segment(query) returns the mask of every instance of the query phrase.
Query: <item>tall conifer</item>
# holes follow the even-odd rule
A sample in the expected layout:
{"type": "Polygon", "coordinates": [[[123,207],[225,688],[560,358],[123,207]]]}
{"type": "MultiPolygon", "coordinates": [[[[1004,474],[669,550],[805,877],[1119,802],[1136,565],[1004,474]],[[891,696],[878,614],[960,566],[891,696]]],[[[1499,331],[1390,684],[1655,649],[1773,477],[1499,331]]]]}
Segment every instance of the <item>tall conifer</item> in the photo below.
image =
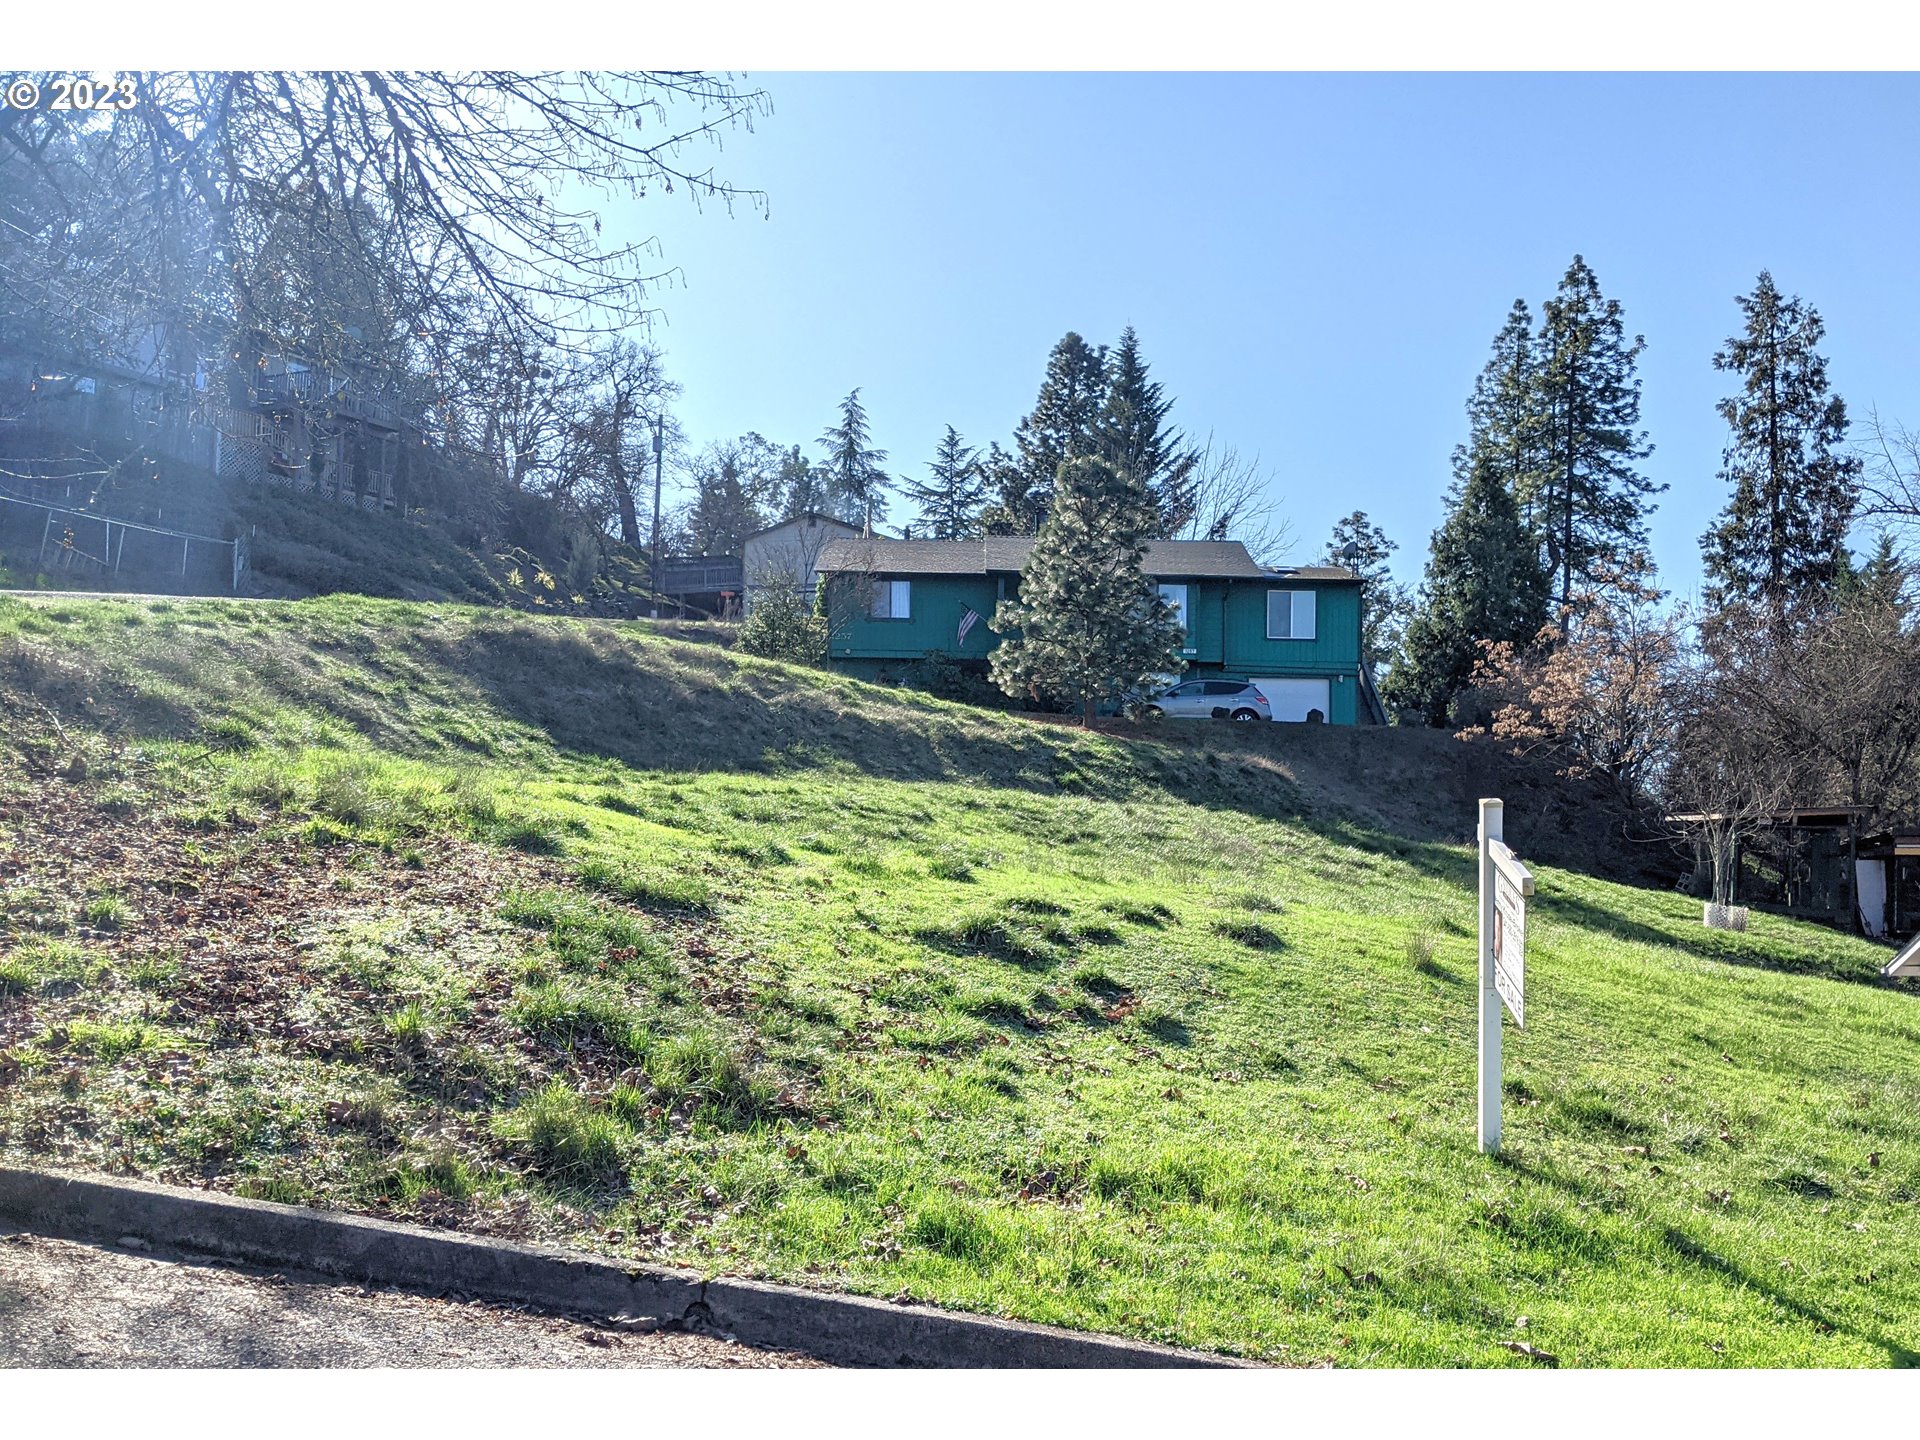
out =
{"type": "Polygon", "coordinates": [[[1560,604],[1570,604],[1579,580],[1593,578],[1593,566],[1617,554],[1644,550],[1647,517],[1654,508],[1648,497],[1661,491],[1635,467],[1653,451],[1639,425],[1641,395],[1636,363],[1645,343],[1641,336],[1626,340],[1621,305],[1602,296],[1594,271],[1576,254],[1553,299],[1546,302],[1535,354],[1538,422],[1545,427],[1542,472],[1526,479],[1518,498],[1539,537],[1560,604]]]}
{"type": "Polygon", "coordinates": [[[869,527],[885,518],[887,476],[881,467],[888,457],[886,451],[871,447],[869,424],[856,387],[840,404],[840,422],[824,431],[818,442],[825,448],[826,498],[829,510],[847,523],[869,527]]]}
{"type": "Polygon", "coordinates": [[[1149,498],[1135,478],[1099,458],[1083,457],[1063,463],[1058,474],[1053,504],[1022,569],[1018,597],[999,604],[993,628],[1004,637],[989,661],[992,678],[1009,696],[1068,700],[1081,709],[1084,723],[1090,725],[1098,705],[1180,671],[1184,629],[1141,567],[1153,514],[1149,498]]]}
{"type": "Polygon", "coordinates": [[[1106,347],[1091,347],[1079,334],[1070,331],[1054,346],[1033,411],[1021,420],[1015,432],[1016,463],[995,471],[997,493],[986,517],[989,533],[1004,535],[1035,535],[1047,515],[1060,465],[1067,460],[1094,452],[1093,435],[1107,396],[1106,347]]]}
{"type": "Polygon", "coordinates": [[[1179,534],[1194,514],[1198,453],[1185,446],[1181,434],[1166,422],[1173,400],[1165,396],[1161,385],[1151,380],[1133,326],[1128,325],[1107,365],[1108,384],[1105,401],[1095,428],[1096,451],[1110,464],[1134,475],[1146,491],[1155,514],[1153,535],[1163,537],[1179,534]]]}
{"type": "Polygon", "coordinates": [[[1434,725],[1446,724],[1454,697],[1465,688],[1484,642],[1530,642],[1548,620],[1548,581],[1512,498],[1491,460],[1483,457],[1473,466],[1444,523],[1434,535],[1418,607],[1404,634],[1404,657],[1387,678],[1383,695],[1388,704],[1434,725]]]}
{"type": "MultiPolygon", "coordinates": [[[[1547,463],[1546,450],[1549,426],[1541,399],[1539,354],[1530,309],[1524,299],[1516,299],[1493,343],[1492,354],[1478,377],[1468,404],[1469,442],[1454,452],[1455,494],[1465,485],[1476,457],[1483,459],[1517,499],[1535,494],[1547,463]]],[[[1522,520],[1532,528],[1523,499],[1522,520]]]]}
{"type": "Polygon", "coordinates": [[[1388,557],[1399,547],[1362,511],[1357,510],[1335,523],[1322,563],[1350,568],[1362,580],[1362,657],[1382,670],[1394,663],[1400,647],[1402,634],[1413,607],[1407,586],[1394,582],[1388,557]]]}
{"type": "Polygon", "coordinates": [[[931,477],[925,481],[902,478],[901,491],[919,506],[922,535],[934,539],[959,539],[979,534],[979,513],[984,500],[986,482],[976,448],[966,446],[953,426],[948,425],[937,449],[936,458],[926,466],[931,477]]]}
{"type": "Polygon", "coordinates": [[[1714,358],[1714,368],[1739,374],[1742,390],[1716,407],[1733,431],[1720,478],[1732,488],[1726,508],[1701,540],[1710,605],[1760,601],[1778,624],[1793,601],[1832,588],[1848,566],[1845,541],[1859,495],[1861,460],[1842,451],[1848,424],[1844,401],[1829,391],[1825,360],[1816,349],[1825,331],[1819,313],[1796,297],[1782,297],[1769,272],[1762,271],[1751,295],[1737,297],[1746,325],[1714,358]]]}

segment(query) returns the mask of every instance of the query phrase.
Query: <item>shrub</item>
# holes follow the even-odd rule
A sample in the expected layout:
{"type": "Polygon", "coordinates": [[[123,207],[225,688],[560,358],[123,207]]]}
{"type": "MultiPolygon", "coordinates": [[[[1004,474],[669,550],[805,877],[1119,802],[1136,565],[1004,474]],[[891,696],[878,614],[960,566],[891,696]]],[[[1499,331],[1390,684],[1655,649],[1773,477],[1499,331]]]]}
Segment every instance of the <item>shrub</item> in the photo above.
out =
{"type": "Polygon", "coordinates": [[[827,652],[828,628],[826,617],[816,612],[795,591],[777,585],[757,594],[752,609],[740,626],[737,643],[744,652],[766,658],[808,665],[824,665],[827,652]]]}
{"type": "Polygon", "coordinates": [[[928,651],[920,660],[907,667],[902,677],[905,686],[940,698],[978,706],[1007,707],[1007,697],[975,666],[970,666],[941,651],[928,651]]]}

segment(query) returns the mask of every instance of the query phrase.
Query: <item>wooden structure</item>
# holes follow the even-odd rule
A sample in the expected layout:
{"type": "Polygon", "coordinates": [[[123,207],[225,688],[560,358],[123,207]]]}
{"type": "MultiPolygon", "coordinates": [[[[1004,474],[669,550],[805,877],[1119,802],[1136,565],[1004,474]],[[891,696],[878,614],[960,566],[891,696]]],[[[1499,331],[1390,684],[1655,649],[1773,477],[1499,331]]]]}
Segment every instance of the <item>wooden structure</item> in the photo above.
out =
{"type": "MultiPolygon", "coordinates": [[[[1872,811],[1868,806],[1840,805],[1782,809],[1758,818],[1754,837],[1742,843],[1733,863],[1735,882],[1730,902],[1852,929],[1859,914],[1859,878],[1850,862],[1852,832],[1872,811]]],[[[1710,898],[1712,891],[1710,866],[1703,846],[1697,850],[1691,893],[1710,898]]],[[[1670,823],[1697,826],[1716,817],[1693,813],[1666,816],[1670,823]]]]}
{"type": "Polygon", "coordinates": [[[1920,832],[1908,830],[1879,833],[1862,839],[1858,851],[1858,879],[1863,926],[1869,935],[1898,937],[1920,934],[1920,832]]]}

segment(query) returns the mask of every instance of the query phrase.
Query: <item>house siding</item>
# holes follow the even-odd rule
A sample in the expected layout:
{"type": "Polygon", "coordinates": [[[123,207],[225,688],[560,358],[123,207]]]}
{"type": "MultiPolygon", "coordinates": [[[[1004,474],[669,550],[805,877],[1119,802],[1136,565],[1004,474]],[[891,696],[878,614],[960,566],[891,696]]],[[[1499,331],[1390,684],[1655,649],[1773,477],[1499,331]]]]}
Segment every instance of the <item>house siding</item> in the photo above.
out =
{"type": "MultiPolygon", "coordinates": [[[[1297,580],[1220,580],[1162,576],[1158,582],[1188,585],[1188,644],[1182,649],[1189,673],[1328,679],[1332,724],[1362,724],[1366,710],[1360,695],[1360,587],[1352,582],[1297,580]],[[1316,592],[1316,634],[1313,640],[1275,640],[1266,636],[1267,592],[1276,589],[1304,589],[1316,592]]],[[[876,575],[874,579],[909,579],[912,583],[912,616],[907,621],[873,620],[854,601],[854,588],[863,582],[847,575],[830,579],[830,612],[849,616],[834,627],[829,656],[838,667],[866,678],[881,678],[934,650],[961,660],[983,662],[1000,640],[988,629],[1000,598],[1017,593],[1017,575],[876,575]],[[953,638],[965,609],[970,606],[983,617],[960,647],[953,638]]]]}
{"type": "Polygon", "coordinates": [[[856,593],[866,577],[834,577],[830,579],[829,614],[849,617],[835,625],[829,654],[834,661],[917,660],[936,650],[960,659],[984,661],[999,639],[988,629],[996,610],[999,585],[996,576],[940,576],[875,574],[874,580],[902,579],[912,582],[910,617],[905,620],[875,620],[865,613],[856,593]],[[958,627],[968,606],[982,616],[961,645],[954,643],[958,627]]]}

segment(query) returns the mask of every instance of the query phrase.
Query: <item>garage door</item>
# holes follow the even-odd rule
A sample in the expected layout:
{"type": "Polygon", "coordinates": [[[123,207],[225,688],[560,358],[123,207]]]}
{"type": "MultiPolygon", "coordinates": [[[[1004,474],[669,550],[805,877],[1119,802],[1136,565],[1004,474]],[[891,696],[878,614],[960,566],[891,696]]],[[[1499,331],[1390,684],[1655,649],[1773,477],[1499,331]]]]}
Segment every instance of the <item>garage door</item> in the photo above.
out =
{"type": "Polygon", "coordinates": [[[1269,700],[1273,721],[1306,721],[1309,710],[1318,710],[1322,721],[1331,720],[1330,680],[1326,678],[1311,679],[1254,676],[1251,680],[1269,700]]]}

